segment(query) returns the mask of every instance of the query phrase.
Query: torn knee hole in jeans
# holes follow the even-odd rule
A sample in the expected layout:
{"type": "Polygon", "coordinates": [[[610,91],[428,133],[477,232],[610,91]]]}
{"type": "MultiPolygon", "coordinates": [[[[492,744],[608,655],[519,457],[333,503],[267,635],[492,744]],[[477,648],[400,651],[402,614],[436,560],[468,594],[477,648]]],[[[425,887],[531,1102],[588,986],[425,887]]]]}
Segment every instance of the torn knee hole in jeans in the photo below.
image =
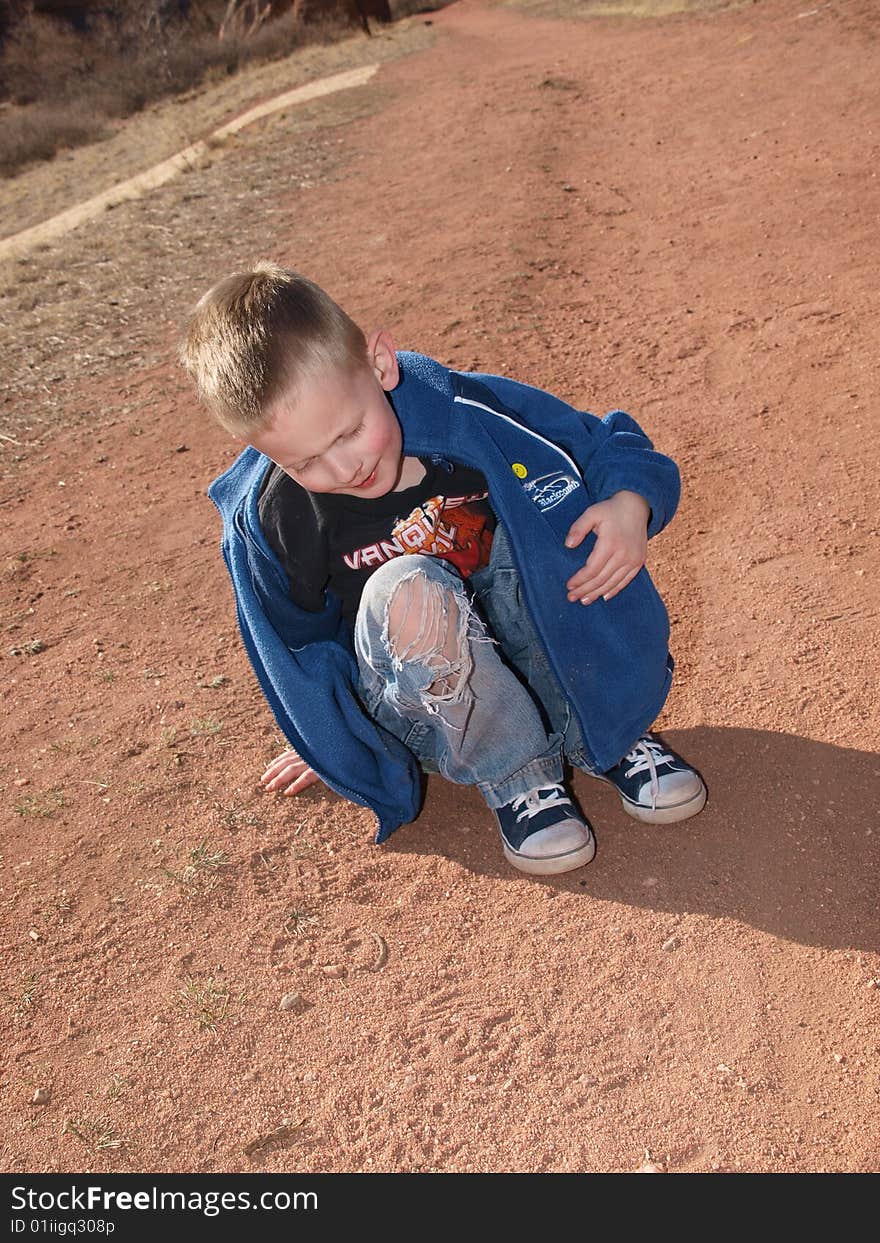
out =
{"type": "Polygon", "coordinates": [[[386,603],[383,633],[383,640],[397,670],[408,662],[420,663],[437,675],[423,692],[423,703],[428,712],[438,712],[440,704],[460,703],[465,696],[473,664],[470,641],[495,642],[485,632],[467,597],[433,580],[421,570],[402,579],[386,603]]]}

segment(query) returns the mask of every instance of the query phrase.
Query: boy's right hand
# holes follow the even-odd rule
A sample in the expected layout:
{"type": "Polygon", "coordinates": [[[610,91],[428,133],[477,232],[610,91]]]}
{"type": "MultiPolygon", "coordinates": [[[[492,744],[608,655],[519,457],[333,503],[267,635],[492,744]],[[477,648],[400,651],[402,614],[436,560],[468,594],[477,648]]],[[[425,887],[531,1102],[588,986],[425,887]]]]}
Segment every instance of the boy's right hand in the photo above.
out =
{"type": "Polygon", "coordinates": [[[259,780],[267,792],[279,792],[288,796],[296,795],[321,779],[295,751],[289,748],[271,763],[259,780]]]}

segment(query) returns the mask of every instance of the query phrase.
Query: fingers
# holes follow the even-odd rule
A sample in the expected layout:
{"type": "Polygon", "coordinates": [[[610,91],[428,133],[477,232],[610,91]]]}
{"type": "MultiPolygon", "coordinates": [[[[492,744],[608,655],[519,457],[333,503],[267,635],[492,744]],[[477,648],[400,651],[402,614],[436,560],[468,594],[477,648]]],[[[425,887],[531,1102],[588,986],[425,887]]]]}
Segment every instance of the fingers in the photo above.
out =
{"type": "Polygon", "coordinates": [[[275,759],[266,769],[261,778],[262,782],[270,781],[280,773],[285,768],[294,763],[304,763],[298,753],[294,750],[288,749],[275,759]]]}
{"type": "Polygon", "coordinates": [[[613,549],[606,549],[597,544],[583,568],[566,583],[570,601],[580,598],[585,594],[598,594],[600,587],[619,563],[613,549]]]}
{"type": "Polygon", "coordinates": [[[624,570],[607,584],[602,592],[602,597],[605,601],[609,601],[627,586],[636,575],[641,567],[638,567],[634,569],[624,570]]]}
{"type": "Polygon", "coordinates": [[[299,777],[309,768],[301,762],[297,764],[289,764],[276,771],[270,779],[261,781],[267,791],[272,792],[283,789],[299,777]]]}
{"type": "Polygon", "coordinates": [[[597,506],[590,506],[571,526],[565,540],[566,547],[571,548],[579,546],[587,534],[594,529],[595,519],[599,516],[595,513],[597,506]]]}
{"type": "Polygon", "coordinates": [[[319,777],[311,768],[307,768],[298,779],[294,781],[285,789],[281,790],[282,796],[295,796],[310,786],[320,781],[319,777]]]}
{"type": "Polygon", "coordinates": [[[573,590],[569,589],[568,597],[569,601],[579,601],[584,604],[589,604],[601,597],[607,601],[620,592],[634,578],[641,568],[641,565],[623,564],[613,560],[604,566],[600,574],[595,575],[576,586],[573,590]]]}
{"type": "Polygon", "coordinates": [[[295,750],[290,749],[275,759],[261,776],[260,783],[267,792],[280,792],[286,795],[295,795],[321,779],[295,750]]]}

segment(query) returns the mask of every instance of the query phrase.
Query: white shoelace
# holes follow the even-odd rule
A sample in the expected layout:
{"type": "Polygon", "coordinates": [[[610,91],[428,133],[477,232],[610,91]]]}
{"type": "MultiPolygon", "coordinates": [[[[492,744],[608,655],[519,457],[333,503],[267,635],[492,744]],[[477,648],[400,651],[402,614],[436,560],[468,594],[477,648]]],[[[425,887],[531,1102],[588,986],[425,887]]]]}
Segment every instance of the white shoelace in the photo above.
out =
{"type": "Polygon", "coordinates": [[[651,774],[651,804],[652,810],[656,810],[656,800],[659,793],[659,778],[657,772],[657,766],[669,762],[674,762],[674,756],[670,754],[664,754],[662,744],[653,739],[647,738],[640,740],[633,749],[624,757],[631,765],[624,774],[628,778],[648,769],[651,774]]]}
{"type": "Polygon", "coordinates": [[[530,819],[544,810],[555,806],[559,806],[570,802],[562,787],[555,785],[538,787],[524,795],[518,796],[511,801],[511,806],[516,810],[523,808],[516,817],[517,823],[526,818],[530,819]],[[545,792],[550,796],[542,800],[540,795],[545,792]]]}

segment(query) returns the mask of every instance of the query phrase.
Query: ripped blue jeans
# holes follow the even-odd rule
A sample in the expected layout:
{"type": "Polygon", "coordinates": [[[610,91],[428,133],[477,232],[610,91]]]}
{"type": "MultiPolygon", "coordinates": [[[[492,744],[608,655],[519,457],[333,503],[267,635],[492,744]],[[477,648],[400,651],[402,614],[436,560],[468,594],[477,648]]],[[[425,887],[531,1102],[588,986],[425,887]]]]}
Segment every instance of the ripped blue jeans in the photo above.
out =
{"type": "Polygon", "coordinates": [[[360,673],[359,695],[371,717],[410,747],[425,772],[438,772],[455,783],[476,785],[490,808],[496,808],[540,785],[558,784],[563,778],[563,753],[575,765],[586,768],[579,727],[548,662],[523,601],[505,529],[497,525],[489,565],[466,580],[445,560],[417,554],[395,558],[377,569],[365,584],[353,634],[360,673]]]}

